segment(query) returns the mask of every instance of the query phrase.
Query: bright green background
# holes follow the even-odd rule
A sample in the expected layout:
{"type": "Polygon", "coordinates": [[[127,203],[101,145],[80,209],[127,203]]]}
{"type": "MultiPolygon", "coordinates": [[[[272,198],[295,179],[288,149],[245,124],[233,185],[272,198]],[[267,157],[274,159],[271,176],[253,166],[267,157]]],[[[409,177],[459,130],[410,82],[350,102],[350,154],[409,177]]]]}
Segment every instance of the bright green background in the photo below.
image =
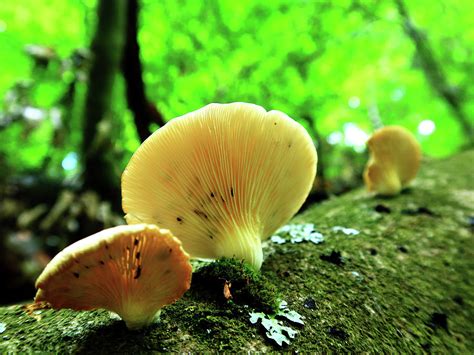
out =
{"type": "MultiPolygon", "coordinates": [[[[327,154],[334,154],[333,167],[341,164],[337,149],[353,149],[351,140],[356,140],[356,151],[361,152],[364,138],[374,130],[367,112],[377,110],[384,124],[400,124],[411,130],[421,142],[425,155],[440,157],[455,153],[466,141],[462,129],[444,101],[435,94],[421,69],[413,43],[403,30],[397,10],[392,1],[318,1],[289,0],[257,1],[251,0],[207,1],[147,0],[142,5],[140,39],[147,94],[168,120],[212,102],[244,101],[283,111],[298,120],[305,116],[311,116],[320,135],[334,142],[339,137],[342,141],[327,154]],[[416,129],[423,120],[432,120],[437,127],[431,135],[423,136],[416,129]]],[[[15,2],[4,1],[0,7],[0,95],[4,100],[0,121],[12,113],[12,108],[21,111],[26,107],[43,109],[46,116],[37,121],[21,119],[0,130],[0,164],[9,171],[23,172],[43,167],[51,175],[62,175],[61,161],[69,152],[77,152],[81,138],[80,122],[86,82],[78,83],[72,106],[58,107],[71,132],[61,144],[52,144],[56,128],[52,116],[73,75],[64,65],[75,49],[88,47],[95,25],[95,0],[20,0],[15,2]],[[26,44],[37,44],[53,48],[64,64],[53,63],[45,70],[39,70],[25,51],[26,44]],[[29,82],[28,94],[19,98],[12,95],[12,88],[20,81],[29,82]]],[[[405,1],[415,24],[426,36],[451,85],[461,92],[465,100],[464,110],[471,121],[474,114],[473,94],[474,62],[474,2],[467,0],[433,1],[405,1]]],[[[119,128],[114,135],[121,168],[139,144],[131,114],[126,107],[123,83],[120,78],[116,84],[113,114],[119,128]]],[[[342,173],[332,168],[330,175],[342,173]]],[[[326,157],[326,166],[332,160],[326,157]]]]}

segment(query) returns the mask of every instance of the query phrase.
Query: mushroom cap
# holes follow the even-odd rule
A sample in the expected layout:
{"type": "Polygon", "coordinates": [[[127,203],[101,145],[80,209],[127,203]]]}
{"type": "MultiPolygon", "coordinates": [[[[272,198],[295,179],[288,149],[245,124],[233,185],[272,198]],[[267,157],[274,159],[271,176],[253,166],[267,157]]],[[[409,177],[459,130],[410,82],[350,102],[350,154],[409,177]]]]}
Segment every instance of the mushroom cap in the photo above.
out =
{"type": "Polygon", "coordinates": [[[139,328],[152,322],[160,308],[179,299],[190,286],[192,268],[189,262],[189,255],[182,250],[180,241],[173,236],[168,230],[160,229],[156,226],[143,224],[120,226],[104,230],[72,244],[56,255],[46,267],[36,282],[37,292],[35,302],[47,301],[54,308],[68,308],[76,310],[86,310],[105,308],[118,314],[126,323],[128,328],[133,329],[139,328]]]}
{"type": "Polygon", "coordinates": [[[397,126],[387,126],[376,131],[369,139],[367,143],[371,154],[364,173],[364,180],[369,191],[373,191],[382,195],[393,195],[397,194],[415,178],[419,168],[421,159],[421,149],[419,144],[413,134],[403,127],[397,126]]]}
{"type": "Polygon", "coordinates": [[[246,103],[210,104],[198,110],[172,120],[152,134],[138,149],[132,157],[122,176],[122,205],[127,223],[153,223],[171,230],[181,240],[186,251],[196,258],[213,259],[221,257],[233,257],[244,260],[259,269],[262,262],[261,240],[267,238],[293,216],[304,202],[310,190],[316,174],[317,155],[312,139],[302,126],[282,112],[266,110],[259,106],[246,103]]]}

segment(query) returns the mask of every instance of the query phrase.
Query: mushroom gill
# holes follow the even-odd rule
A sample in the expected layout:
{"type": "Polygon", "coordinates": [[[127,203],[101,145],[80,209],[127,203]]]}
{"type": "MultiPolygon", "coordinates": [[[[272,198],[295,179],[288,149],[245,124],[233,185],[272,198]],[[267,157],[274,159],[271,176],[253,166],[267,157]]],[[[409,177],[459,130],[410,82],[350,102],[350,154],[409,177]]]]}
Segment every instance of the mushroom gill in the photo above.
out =
{"type": "Polygon", "coordinates": [[[37,290],[35,302],[47,301],[54,308],[68,308],[76,310],[86,310],[105,308],[118,314],[130,329],[136,329],[150,324],[162,307],[179,299],[190,286],[192,269],[189,260],[189,256],[182,250],[180,242],[167,231],[151,225],[120,226],[104,230],[81,240],[67,247],[53,258],[36,281],[37,290]]]}
{"type": "Polygon", "coordinates": [[[184,249],[193,257],[211,259],[222,257],[232,257],[244,260],[259,270],[263,259],[261,242],[289,220],[298,210],[308,195],[316,174],[317,153],[311,138],[302,126],[282,112],[276,111],[267,112],[260,106],[244,103],[210,104],[198,110],[172,120],[152,134],[136,151],[122,175],[122,205],[127,223],[153,223],[173,231],[174,235],[182,241],[184,249]]]}

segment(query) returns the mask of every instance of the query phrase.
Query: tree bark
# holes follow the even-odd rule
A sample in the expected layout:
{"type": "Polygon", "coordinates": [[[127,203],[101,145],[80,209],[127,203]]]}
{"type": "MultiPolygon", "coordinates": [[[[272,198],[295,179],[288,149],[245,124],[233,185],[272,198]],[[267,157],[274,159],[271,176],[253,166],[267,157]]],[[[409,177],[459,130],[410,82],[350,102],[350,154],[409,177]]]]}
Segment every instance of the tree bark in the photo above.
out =
{"type": "Polygon", "coordinates": [[[97,8],[98,22],[96,32],[91,45],[93,59],[89,76],[89,84],[84,111],[82,153],[84,171],[83,176],[84,188],[97,191],[103,196],[112,200],[116,203],[120,195],[119,190],[119,177],[114,171],[114,163],[109,154],[113,145],[112,141],[110,123],[110,110],[112,102],[113,87],[122,57],[124,40],[126,4],[126,0],[100,0],[97,8]]]}
{"type": "Polygon", "coordinates": [[[142,65],[140,59],[140,48],[138,40],[138,36],[139,0],[129,0],[128,5],[126,31],[126,39],[122,64],[122,70],[126,84],[126,92],[128,107],[133,112],[135,125],[140,139],[143,142],[150,134],[150,126],[153,122],[162,127],[165,123],[163,115],[157,110],[156,106],[147,99],[146,94],[145,87],[142,76],[142,65]]]}
{"type": "Polygon", "coordinates": [[[470,164],[474,159],[474,151],[467,151],[445,160],[424,162],[418,177],[410,189],[390,199],[370,196],[363,188],[315,205],[294,219],[291,223],[312,223],[325,240],[321,243],[290,242],[287,235],[283,244],[269,241],[263,250],[265,257],[260,274],[274,291],[271,295],[263,293],[263,287],[248,279],[234,279],[239,272],[226,266],[229,276],[210,282],[193,276],[192,287],[180,300],[162,310],[159,322],[139,331],[128,331],[121,320],[104,310],[78,312],[66,310],[37,309],[25,306],[0,307],[0,352],[29,352],[108,353],[112,350],[128,353],[155,352],[195,352],[224,351],[232,353],[246,351],[268,352],[282,350],[274,341],[268,338],[262,325],[250,323],[250,312],[268,312],[239,298],[240,294],[251,290],[269,304],[276,296],[288,302],[288,309],[304,315],[304,326],[282,319],[282,323],[298,333],[283,350],[287,352],[336,353],[473,353],[474,347],[474,257],[472,248],[474,207],[473,172],[470,164]],[[224,284],[229,286],[233,297],[232,301],[225,300],[224,284]],[[340,227],[352,228],[344,233],[340,227]],[[239,282],[244,289],[237,290],[239,282]]]}

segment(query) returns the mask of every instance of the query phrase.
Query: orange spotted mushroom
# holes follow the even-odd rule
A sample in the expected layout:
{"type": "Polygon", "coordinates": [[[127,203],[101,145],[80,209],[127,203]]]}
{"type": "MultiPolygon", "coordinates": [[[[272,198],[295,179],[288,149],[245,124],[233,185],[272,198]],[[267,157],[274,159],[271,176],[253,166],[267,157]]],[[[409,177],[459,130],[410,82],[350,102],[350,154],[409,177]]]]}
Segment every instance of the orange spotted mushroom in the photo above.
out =
{"type": "Polygon", "coordinates": [[[368,190],[381,195],[396,195],[415,178],[420,165],[421,155],[421,148],[415,137],[405,128],[398,126],[387,126],[376,131],[369,139],[367,143],[370,153],[370,157],[364,172],[364,180],[368,190]]]}
{"type": "Polygon", "coordinates": [[[181,240],[184,248],[192,257],[208,259],[231,257],[243,260],[260,270],[263,259],[261,242],[289,220],[303,204],[312,186],[316,172],[317,155],[312,139],[301,125],[280,111],[267,111],[259,106],[246,103],[210,104],[198,110],[172,120],[152,134],[135,152],[122,176],[122,204],[128,223],[151,223],[172,230],[175,236],[181,240]]]}
{"type": "Polygon", "coordinates": [[[78,310],[88,310],[104,308],[117,313],[125,322],[129,329],[138,329],[151,323],[159,313],[160,308],[179,299],[190,286],[192,269],[189,260],[189,256],[182,250],[180,242],[168,231],[151,225],[120,226],[104,230],[81,240],[67,247],[53,258],[36,281],[37,290],[35,302],[47,301],[54,309],[67,308],[78,310]]]}

